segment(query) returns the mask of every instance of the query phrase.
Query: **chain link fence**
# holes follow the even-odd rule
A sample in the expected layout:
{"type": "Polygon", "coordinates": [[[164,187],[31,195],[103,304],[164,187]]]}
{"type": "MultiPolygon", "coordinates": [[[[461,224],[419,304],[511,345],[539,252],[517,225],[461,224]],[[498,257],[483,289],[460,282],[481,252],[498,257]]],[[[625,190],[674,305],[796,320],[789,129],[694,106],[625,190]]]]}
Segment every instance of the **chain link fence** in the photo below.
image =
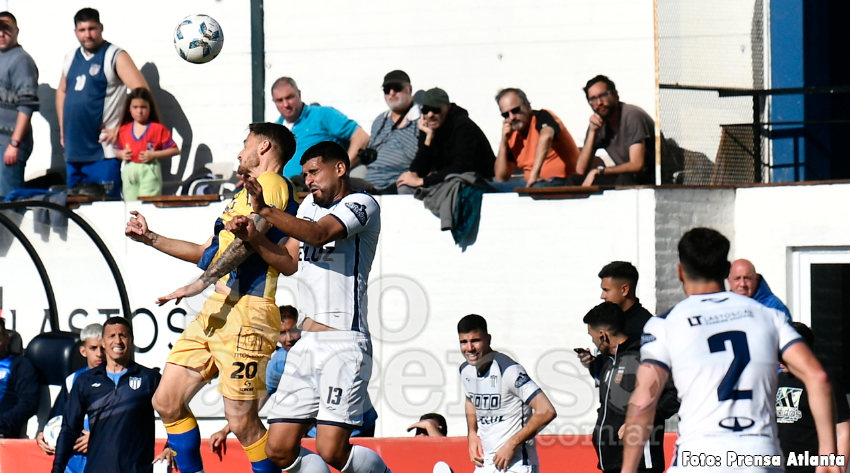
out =
{"type": "Polygon", "coordinates": [[[762,98],[743,94],[754,89],[765,89],[765,0],[716,0],[712,2],[681,2],[677,0],[657,0],[660,123],[662,136],[661,169],[662,184],[714,185],[765,182],[767,174],[765,139],[753,125],[755,116],[760,120],[765,111],[762,98]]]}

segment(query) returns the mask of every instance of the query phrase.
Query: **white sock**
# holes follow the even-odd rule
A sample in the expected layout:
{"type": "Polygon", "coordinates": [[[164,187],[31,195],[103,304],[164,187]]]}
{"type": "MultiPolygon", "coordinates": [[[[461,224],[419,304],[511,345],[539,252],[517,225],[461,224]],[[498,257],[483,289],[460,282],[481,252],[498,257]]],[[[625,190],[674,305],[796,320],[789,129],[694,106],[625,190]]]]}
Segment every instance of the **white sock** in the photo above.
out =
{"type": "Polygon", "coordinates": [[[283,469],[284,472],[291,473],[330,473],[330,469],[319,455],[303,447],[302,446],[298,457],[292,465],[283,469]]]}
{"type": "Polygon", "coordinates": [[[353,445],[350,456],[346,464],[340,471],[343,473],[392,473],[377,453],[370,449],[357,445],[353,445]]]}

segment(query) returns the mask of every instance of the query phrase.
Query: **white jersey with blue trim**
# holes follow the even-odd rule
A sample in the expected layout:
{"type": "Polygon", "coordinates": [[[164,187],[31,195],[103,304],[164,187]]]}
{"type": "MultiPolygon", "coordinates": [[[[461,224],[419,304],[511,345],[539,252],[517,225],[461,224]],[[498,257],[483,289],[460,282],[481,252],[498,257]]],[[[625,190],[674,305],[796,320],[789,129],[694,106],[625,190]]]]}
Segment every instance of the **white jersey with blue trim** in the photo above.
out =
{"type": "Polygon", "coordinates": [[[670,371],[681,400],[678,443],[681,454],[682,445],[705,447],[696,451],[705,451],[709,448],[723,448],[722,454],[734,446],[753,445],[762,450],[750,453],[761,455],[778,454],[775,401],[777,388],[778,354],[802,339],[780,311],[768,308],[749,298],[729,291],[709,294],[693,295],[676,305],[667,315],[650,319],[645,326],[642,338],[641,362],[655,363],[670,371]]]}
{"type": "Polygon", "coordinates": [[[301,204],[297,213],[298,218],[315,222],[328,215],[338,220],[346,230],[344,238],[330,242],[321,247],[315,247],[304,242],[300,244],[298,268],[298,291],[299,327],[306,317],[335,329],[356,331],[369,335],[367,320],[367,294],[368,278],[375,255],[381,227],[380,207],[372,196],[363,191],[347,195],[326,208],[315,203],[312,195],[308,195],[301,204]]]}
{"type": "MultiPolygon", "coordinates": [[[[492,352],[493,360],[485,373],[479,375],[476,366],[465,363],[460,366],[460,377],[467,397],[473,404],[476,411],[478,434],[482,443],[485,465],[492,465],[494,455],[507,441],[527,424],[532,414],[532,410],[528,404],[537,395],[542,392],[538,385],[531,379],[524,367],[502,353],[492,352]]],[[[509,465],[539,465],[534,436],[517,449],[509,465]]]]}

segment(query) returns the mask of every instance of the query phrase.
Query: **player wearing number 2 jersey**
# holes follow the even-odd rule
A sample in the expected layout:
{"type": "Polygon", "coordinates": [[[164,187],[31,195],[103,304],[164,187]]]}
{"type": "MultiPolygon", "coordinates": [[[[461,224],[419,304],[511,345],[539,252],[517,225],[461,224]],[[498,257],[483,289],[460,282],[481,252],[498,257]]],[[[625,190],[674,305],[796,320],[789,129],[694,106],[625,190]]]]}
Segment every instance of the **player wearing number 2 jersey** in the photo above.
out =
{"type": "Polygon", "coordinates": [[[491,349],[486,320],[479,315],[471,314],[462,318],[458,324],[460,347],[466,361],[460,368],[461,381],[467,398],[465,403],[468,428],[468,442],[470,458],[476,466],[476,473],[494,473],[499,470],[514,473],[537,473],[539,465],[534,439],[535,435],[556,417],[556,412],[548,398],[531,378],[525,368],[507,356],[491,349]]]}
{"type": "Polygon", "coordinates": [[[816,419],[820,454],[834,454],[836,450],[832,419],[831,390],[825,373],[806,345],[781,312],[766,307],[746,297],[724,291],[724,281],[729,271],[729,240],[712,229],[695,228],[685,234],[679,243],[678,274],[688,298],[678,304],[665,316],[654,318],[646,324],[642,338],[641,364],[626,420],[623,472],[634,472],[642,452],[646,429],[651,423],[662,388],[668,377],[672,377],[681,399],[678,441],[670,472],[681,470],[779,472],[785,468],[763,458],[781,455],[775,419],[775,401],[778,355],[818,398],[816,419]]]}

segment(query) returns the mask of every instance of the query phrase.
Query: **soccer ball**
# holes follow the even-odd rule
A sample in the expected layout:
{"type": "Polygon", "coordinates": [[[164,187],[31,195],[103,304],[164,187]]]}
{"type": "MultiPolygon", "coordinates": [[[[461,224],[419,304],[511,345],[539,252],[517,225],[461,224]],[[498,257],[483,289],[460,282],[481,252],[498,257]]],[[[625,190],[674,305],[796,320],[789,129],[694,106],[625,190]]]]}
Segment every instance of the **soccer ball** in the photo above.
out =
{"type": "Polygon", "coordinates": [[[61,430],[63,420],[63,416],[59,415],[49,420],[45,426],[43,432],[44,440],[46,444],[50,447],[55,449],[61,430]]]}
{"type": "Polygon", "coordinates": [[[210,16],[199,14],[187,16],[176,27],[174,33],[174,46],[179,55],[188,62],[199,64],[211,61],[220,53],[223,45],[223,33],[219,23],[210,16]]]}

